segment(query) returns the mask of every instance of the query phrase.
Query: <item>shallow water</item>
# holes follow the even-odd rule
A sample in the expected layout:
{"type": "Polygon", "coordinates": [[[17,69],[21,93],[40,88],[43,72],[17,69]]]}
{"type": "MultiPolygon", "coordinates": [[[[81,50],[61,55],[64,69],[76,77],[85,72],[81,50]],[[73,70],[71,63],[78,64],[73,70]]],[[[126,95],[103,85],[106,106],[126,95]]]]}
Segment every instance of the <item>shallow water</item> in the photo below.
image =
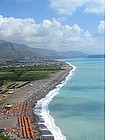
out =
{"type": "MultiPolygon", "coordinates": [[[[62,133],[67,139],[68,140],[104,140],[104,86],[104,58],[81,58],[83,59],[79,59],[63,60],[70,63],[75,66],[76,66],[76,70],[69,81],[59,90],[58,89],[57,94],[53,99],[49,105],[50,114],[54,119],[55,124],[59,127],[62,132],[62,133]]],[[[44,112],[46,111],[44,108],[44,112]]]]}

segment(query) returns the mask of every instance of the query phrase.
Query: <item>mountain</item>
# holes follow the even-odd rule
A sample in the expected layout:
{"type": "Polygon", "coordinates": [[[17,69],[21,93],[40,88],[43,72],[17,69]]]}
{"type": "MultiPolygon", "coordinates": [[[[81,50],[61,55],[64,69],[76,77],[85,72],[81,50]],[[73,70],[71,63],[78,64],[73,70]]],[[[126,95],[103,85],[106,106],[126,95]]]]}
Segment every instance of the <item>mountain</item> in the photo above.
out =
{"type": "Polygon", "coordinates": [[[64,58],[63,54],[62,54],[58,52],[53,50],[49,50],[40,48],[33,48],[28,46],[24,44],[19,44],[21,48],[25,49],[39,57],[44,58],[53,59],[57,58],[56,59],[60,58],[64,58]]]}
{"type": "Polygon", "coordinates": [[[72,58],[83,57],[87,57],[88,55],[79,51],[73,51],[59,52],[53,50],[49,50],[40,48],[33,48],[28,46],[24,44],[22,44],[19,46],[37,55],[41,57],[52,58],[58,58],[56,59],[60,58],[58,59],[65,58],[72,58]]]}
{"type": "Polygon", "coordinates": [[[38,58],[53,59],[57,59],[72,58],[83,57],[87,57],[87,54],[77,51],[58,52],[53,50],[49,50],[40,48],[34,48],[24,44],[18,44],[9,42],[4,40],[0,40],[0,59],[30,59],[34,58],[34,59],[38,58]]]}
{"type": "Polygon", "coordinates": [[[83,57],[87,57],[88,55],[79,51],[68,51],[64,52],[61,52],[63,55],[64,56],[67,58],[74,58],[83,57]]]}
{"type": "Polygon", "coordinates": [[[99,55],[88,55],[87,58],[105,58],[105,54],[101,54],[99,55]]]}
{"type": "Polygon", "coordinates": [[[0,40],[0,58],[7,59],[17,59],[30,58],[34,56],[32,53],[27,50],[20,47],[19,46],[18,44],[13,43],[2,40],[0,40]]]}

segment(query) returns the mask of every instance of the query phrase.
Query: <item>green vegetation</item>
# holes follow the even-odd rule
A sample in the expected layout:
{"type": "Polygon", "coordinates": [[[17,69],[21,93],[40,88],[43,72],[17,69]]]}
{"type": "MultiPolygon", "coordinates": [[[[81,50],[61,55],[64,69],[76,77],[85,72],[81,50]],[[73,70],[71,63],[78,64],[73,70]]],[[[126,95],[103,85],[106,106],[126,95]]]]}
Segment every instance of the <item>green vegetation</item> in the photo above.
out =
{"type": "Polygon", "coordinates": [[[53,64],[55,65],[45,66],[28,66],[20,67],[22,66],[18,67],[6,67],[0,68],[0,86],[7,84],[8,82],[15,81],[30,81],[37,80],[45,78],[58,71],[61,69],[59,65],[53,64]]]}
{"type": "Polygon", "coordinates": [[[2,134],[0,134],[0,140],[10,140],[10,136],[2,134]]]}
{"type": "Polygon", "coordinates": [[[47,71],[56,70],[60,70],[61,69],[59,65],[55,64],[51,65],[45,66],[24,66],[16,67],[18,66],[14,67],[6,67],[0,68],[0,73],[1,71],[4,72],[9,72],[24,71],[31,71],[38,70],[36,71],[49,70],[47,71]]]}
{"type": "Polygon", "coordinates": [[[25,72],[22,76],[18,77],[16,77],[16,81],[30,81],[42,79],[51,76],[49,75],[55,72],[57,71],[27,71],[29,72],[25,72]]]}

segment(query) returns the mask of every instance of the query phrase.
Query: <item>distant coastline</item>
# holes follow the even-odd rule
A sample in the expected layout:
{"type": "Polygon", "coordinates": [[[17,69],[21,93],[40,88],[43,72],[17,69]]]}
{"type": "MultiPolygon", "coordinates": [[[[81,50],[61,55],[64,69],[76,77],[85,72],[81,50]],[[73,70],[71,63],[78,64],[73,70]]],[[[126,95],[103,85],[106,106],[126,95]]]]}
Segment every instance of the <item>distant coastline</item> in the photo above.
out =
{"type": "Polygon", "coordinates": [[[88,55],[87,58],[105,58],[105,54],[100,54],[98,55],[88,55]]]}

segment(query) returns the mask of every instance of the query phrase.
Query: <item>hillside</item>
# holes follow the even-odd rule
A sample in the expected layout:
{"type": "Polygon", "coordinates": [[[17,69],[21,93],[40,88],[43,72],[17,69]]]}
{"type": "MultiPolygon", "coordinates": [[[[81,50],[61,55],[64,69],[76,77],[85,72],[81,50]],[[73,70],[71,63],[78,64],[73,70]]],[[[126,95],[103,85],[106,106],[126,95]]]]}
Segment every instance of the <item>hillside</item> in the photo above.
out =
{"type": "Polygon", "coordinates": [[[88,55],[79,51],[69,51],[65,52],[60,52],[67,58],[77,58],[80,57],[78,58],[83,57],[87,57],[88,55]]]}
{"type": "Polygon", "coordinates": [[[57,59],[72,58],[83,57],[87,57],[88,55],[84,53],[77,51],[58,52],[53,50],[49,50],[40,48],[34,48],[24,44],[18,44],[9,42],[4,40],[0,40],[0,59],[25,59],[38,58],[53,59],[57,59]]]}
{"type": "Polygon", "coordinates": [[[2,40],[0,40],[0,58],[7,59],[21,59],[25,58],[24,59],[26,58],[30,58],[34,56],[32,53],[27,50],[20,47],[18,46],[20,45],[16,44],[2,40]]]}
{"type": "Polygon", "coordinates": [[[88,55],[87,58],[105,58],[105,55],[103,54],[99,54],[101,55],[88,55]]]}
{"type": "Polygon", "coordinates": [[[20,47],[27,50],[32,53],[36,56],[50,59],[53,59],[58,58],[56,59],[60,58],[64,58],[66,57],[62,54],[58,52],[53,50],[49,50],[40,48],[36,48],[30,47],[24,44],[19,44],[20,47]]]}

